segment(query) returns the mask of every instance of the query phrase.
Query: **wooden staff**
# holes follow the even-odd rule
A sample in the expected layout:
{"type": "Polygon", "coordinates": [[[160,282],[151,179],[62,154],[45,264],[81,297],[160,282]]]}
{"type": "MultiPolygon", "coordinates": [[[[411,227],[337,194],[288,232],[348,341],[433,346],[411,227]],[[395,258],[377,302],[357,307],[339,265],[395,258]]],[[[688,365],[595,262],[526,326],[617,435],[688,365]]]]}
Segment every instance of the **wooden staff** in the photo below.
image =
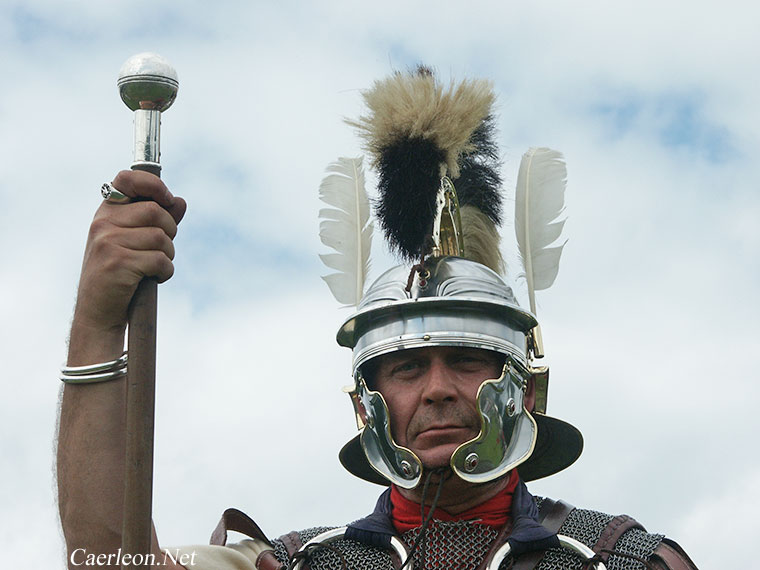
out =
{"type": "MultiPolygon", "coordinates": [[[[139,283],[129,307],[127,390],[126,399],[126,452],[124,502],[122,536],[122,570],[137,570],[145,567],[145,561],[151,550],[152,526],[152,491],[155,403],[156,326],[157,306],[157,282],[155,278],[145,278],[139,283]]],[[[135,129],[133,170],[144,170],[160,177],[160,127],[161,113],[170,107],[176,97],[178,87],[177,74],[168,62],[156,54],[142,53],[129,58],[122,67],[117,82],[122,100],[134,113],[135,129]]]]}

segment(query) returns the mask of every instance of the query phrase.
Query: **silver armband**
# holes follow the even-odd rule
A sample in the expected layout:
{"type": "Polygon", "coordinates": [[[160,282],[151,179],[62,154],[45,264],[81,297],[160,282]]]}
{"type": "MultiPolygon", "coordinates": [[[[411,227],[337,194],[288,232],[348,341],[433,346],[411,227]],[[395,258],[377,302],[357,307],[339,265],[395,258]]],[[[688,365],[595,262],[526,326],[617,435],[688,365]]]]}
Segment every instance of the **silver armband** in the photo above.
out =
{"type": "Polygon", "coordinates": [[[111,361],[89,365],[69,367],[67,366],[62,367],[60,379],[65,383],[76,384],[98,383],[117,379],[126,376],[127,368],[127,353],[126,351],[118,358],[111,361]]]}

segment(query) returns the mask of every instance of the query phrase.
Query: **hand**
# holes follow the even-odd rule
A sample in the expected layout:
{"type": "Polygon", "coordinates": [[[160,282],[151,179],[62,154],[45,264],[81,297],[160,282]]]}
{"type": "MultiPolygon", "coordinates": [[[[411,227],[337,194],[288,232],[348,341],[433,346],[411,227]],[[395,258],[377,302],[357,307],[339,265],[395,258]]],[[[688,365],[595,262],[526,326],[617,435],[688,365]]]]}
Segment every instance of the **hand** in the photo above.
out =
{"type": "Polygon", "coordinates": [[[138,200],[127,204],[115,204],[104,202],[99,207],[91,224],[85,251],[72,330],[72,342],[80,335],[90,340],[96,338],[115,346],[122,342],[127,321],[127,308],[139,282],[145,276],[154,277],[161,283],[173,276],[174,245],[172,241],[177,232],[177,226],[186,211],[186,201],[172,194],[158,177],[143,171],[121,171],[114,180],[112,185],[126,195],[138,200]]]}

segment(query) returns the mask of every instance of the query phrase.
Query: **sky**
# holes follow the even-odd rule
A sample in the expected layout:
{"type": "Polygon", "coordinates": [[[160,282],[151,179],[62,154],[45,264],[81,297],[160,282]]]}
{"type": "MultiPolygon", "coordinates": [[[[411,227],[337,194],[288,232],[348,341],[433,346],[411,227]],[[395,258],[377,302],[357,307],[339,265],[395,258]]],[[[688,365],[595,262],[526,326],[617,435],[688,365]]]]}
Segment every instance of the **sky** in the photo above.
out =
{"type": "MultiPolygon", "coordinates": [[[[422,62],[435,68],[444,82],[476,77],[494,81],[507,211],[511,205],[520,157],[531,146],[561,150],[567,161],[565,248],[556,284],[537,298],[551,375],[548,413],[577,425],[586,439],[579,462],[558,475],[528,484],[531,491],[604,512],[625,513],[680,542],[700,568],[743,567],[752,549],[760,483],[760,461],[756,452],[758,375],[752,363],[759,342],[760,220],[757,71],[760,67],[759,7],[745,0],[640,2],[552,1],[512,2],[276,2],[4,1],[0,6],[0,240],[0,357],[4,397],[0,399],[0,560],[4,568],[64,568],[65,556],[57,515],[53,469],[59,368],[63,363],[87,227],[100,201],[99,186],[131,163],[132,119],[114,85],[122,63],[135,52],[156,51],[172,62],[181,80],[177,102],[162,117],[162,179],[190,205],[176,240],[175,278],[160,287],[154,517],[162,545],[205,544],[225,507],[244,509],[270,537],[309,526],[346,523],[370,512],[381,489],[345,473],[336,452],[356,431],[349,400],[340,389],[350,383],[350,352],[337,346],[334,335],[349,311],[339,307],[320,277],[328,272],[318,261],[318,187],[328,164],[340,156],[362,155],[361,141],[343,121],[362,112],[361,92],[379,78],[422,62]]],[[[508,280],[525,306],[511,221],[502,228],[504,254],[511,263],[508,280]]],[[[371,278],[394,263],[376,235],[371,278]]]]}

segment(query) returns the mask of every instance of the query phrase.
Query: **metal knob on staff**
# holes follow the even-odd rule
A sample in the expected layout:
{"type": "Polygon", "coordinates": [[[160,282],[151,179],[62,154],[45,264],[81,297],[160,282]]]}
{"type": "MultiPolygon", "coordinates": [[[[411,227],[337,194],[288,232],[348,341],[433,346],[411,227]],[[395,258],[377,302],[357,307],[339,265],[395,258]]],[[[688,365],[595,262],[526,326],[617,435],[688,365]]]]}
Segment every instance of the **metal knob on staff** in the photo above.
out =
{"type": "MultiPolygon", "coordinates": [[[[137,569],[140,558],[134,555],[146,556],[151,552],[152,520],[152,499],[156,342],[157,282],[155,278],[144,278],[138,286],[129,307],[128,349],[129,363],[127,372],[126,447],[124,516],[122,533],[122,552],[132,554],[131,563],[121,565],[123,569],[137,569]]],[[[134,113],[135,137],[133,170],[143,170],[160,177],[160,133],[161,113],[172,105],[178,90],[177,73],[165,59],[153,53],[142,53],[129,58],[121,68],[117,84],[122,100],[134,113]]]]}
{"type": "Polygon", "coordinates": [[[163,57],[151,53],[142,53],[131,57],[122,66],[117,83],[122,101],[135,113],[134,120],[135,129],[133,170],[145,170],[159,176],[161,168],[160,163],[160,123],[161,113],[169,108],[175,100],[179,85],[176,71],[163,57]]]}

